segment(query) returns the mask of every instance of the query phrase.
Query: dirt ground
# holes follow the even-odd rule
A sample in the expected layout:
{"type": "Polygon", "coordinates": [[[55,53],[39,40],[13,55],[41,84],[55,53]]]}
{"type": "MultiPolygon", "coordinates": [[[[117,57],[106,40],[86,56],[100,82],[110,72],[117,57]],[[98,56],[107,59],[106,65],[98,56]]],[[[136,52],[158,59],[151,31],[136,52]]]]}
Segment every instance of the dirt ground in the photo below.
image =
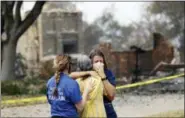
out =
{"type": "MultiPolygon", "coordinates": [[[[125,95],[120,97],[116,97],[116,98],[113,103],[116,111],[118,115],[118,117],[139,117],[146,116],[154,114],[161,112],[165,112],[171,110],[185,109],[184,108],[184,95],[182,94],[173,94],[157,95],[147,96],[131,95],[127,94],[125,95]]],[[[39,105],[34,105],[21,107],[7,108],[1,109],[1,117],[50,117],[50,106],[47,104],[37,104],[39,105]]]]}

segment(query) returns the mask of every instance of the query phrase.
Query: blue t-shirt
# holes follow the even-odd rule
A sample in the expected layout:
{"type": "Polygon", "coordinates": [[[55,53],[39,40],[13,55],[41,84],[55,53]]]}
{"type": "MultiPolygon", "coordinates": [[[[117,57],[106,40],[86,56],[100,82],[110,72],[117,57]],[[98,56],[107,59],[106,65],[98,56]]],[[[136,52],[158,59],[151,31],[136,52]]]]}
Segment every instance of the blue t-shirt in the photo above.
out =
{"type": "Polygon", "coordinates": [[[55,78],[54,76],[48,81],[47,86],[47,97],[48,101],[51,106],[51,116],[71,117],[78,117],[77,108],[76,110],[75,104],[81,101],[82,99],[81,92],[80,94],[80,89],[78,83],[67,75],[61,72],[60,79],[57,89],[58,89],[58,97],[53,96],[53,91],[56,86],[55,78]]]}
{"type": "Polygon", "coordinates": [[[109,82],[114,86],[116,86],[115,77],[111,70],[105,69],[105,74],[109,82]]]}

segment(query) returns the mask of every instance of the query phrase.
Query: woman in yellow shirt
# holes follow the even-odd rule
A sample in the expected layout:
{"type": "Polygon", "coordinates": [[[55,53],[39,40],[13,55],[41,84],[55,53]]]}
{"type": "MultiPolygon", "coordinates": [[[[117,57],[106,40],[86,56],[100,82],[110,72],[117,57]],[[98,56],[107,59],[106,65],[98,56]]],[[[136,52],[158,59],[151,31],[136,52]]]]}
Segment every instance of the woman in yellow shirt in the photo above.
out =
{"type": "MultiPolygon", "coordinates": [[[[79,84],[81,93],[85,92],[84,91],[84,87],[90,80],[93,85],[93,86],[92,90],[89,92],[88,99],[88,100],[83,110],[80,114],[80,117],[84,118],[85,117],[106,117],[105,106],[104,108],[103,97],[104,92],[103,87],[104,89],[102,81],[97,72],[94,76],[90,76],[90,75],[82,77],[83,78],[78,78],[77,81],[79,84]]],[[[77,64],[79,71],[89,71],[93,69],[92,63],[89,57],[85,55],[81,55],[77,61],[77,64]]]]}

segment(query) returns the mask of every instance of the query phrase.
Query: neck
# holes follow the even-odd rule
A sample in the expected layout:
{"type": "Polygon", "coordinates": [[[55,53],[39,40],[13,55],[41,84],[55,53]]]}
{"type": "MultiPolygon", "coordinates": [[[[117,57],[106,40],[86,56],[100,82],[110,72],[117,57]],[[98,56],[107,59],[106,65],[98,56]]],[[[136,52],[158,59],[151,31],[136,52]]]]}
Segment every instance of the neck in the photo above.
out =
{"type": "Polygon", "coordinates": [[[68,71],[69,70],[66,70],[62,72],[65,74],[69,74],[68,71]]]}

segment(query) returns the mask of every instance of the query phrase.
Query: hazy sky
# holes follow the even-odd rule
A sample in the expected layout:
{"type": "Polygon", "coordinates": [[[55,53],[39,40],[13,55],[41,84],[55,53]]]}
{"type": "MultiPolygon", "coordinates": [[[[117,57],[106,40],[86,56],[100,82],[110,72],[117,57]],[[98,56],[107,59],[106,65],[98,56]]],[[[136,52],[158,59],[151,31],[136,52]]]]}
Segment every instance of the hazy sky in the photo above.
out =
{"type": "MultiPolygon", "coordinates": [[[[113,6],[114,6],[113,12],[115,13],[115,19],[119,21],[119,23],[123,25],[127,25],[131,23],[132,21],[136,22],[140,20],[142,16],[142,13],[144,13],[144,9],[146,6],[147,5],[151,3],[149,2],[76,2],[77,8],[83,12],[83,20],[87,21],[88,23],[92,23],[97,17],[101,15],[106,8],[110,8],[111,5],[114,4],[113,6]]],[[[23,12],[29,10],[33,7],[34,3],[35,2],[24,2],[23,7],[23,12]]],[[[172,44],[173,43],[175,45],[179,45],[177,40],[173,40],[172,44]]]]}
{"type": "Polygon", "coordinates": [[[114,4],[114,8],[113,11],[115,14],[115,18],[122,24],[127,24],[133,21],[136,21],[141,18],[141,16],[143,9],[142,5],[143,7],[144,2],[84,2],[86,3],[77,4],[77,7],[84,13],[83,17],[85,21],[91,22],[96,18],[101,15],[105,8],[109,7],[113,4],[114,4]]]}
{"type": "MultiPolygon", "coordinates": [[[[143,12],[145,2],[77,2],[76,4],[78,9],[82,11],[83,13],[83,19],[89,23],[92,23],[96,18],[102,14],[105,9],[106,8],[110,7],[113,3],[114,5],[114,7],[113,12],[114,10],[116,20],[117,20],[122,24],[127,25],[133,21],[138,21],[140,19],[143,12]]],[[[25,11],[30,10],[33,6],[34,2],[24,2],[23,7],[23,11],[25,11]]]]}

